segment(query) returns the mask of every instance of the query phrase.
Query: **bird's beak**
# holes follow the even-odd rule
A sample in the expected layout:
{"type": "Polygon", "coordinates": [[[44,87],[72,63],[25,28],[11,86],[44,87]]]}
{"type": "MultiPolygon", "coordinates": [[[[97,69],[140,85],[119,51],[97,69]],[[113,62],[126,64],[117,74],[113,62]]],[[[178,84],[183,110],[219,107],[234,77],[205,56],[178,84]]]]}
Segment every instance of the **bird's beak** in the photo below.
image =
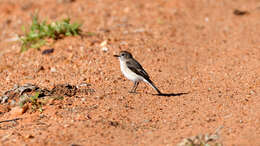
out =
{"type": "Polygon", "coordinates": [[[112,55],[115,57],[121,57],[118,55],[112,55]]]}

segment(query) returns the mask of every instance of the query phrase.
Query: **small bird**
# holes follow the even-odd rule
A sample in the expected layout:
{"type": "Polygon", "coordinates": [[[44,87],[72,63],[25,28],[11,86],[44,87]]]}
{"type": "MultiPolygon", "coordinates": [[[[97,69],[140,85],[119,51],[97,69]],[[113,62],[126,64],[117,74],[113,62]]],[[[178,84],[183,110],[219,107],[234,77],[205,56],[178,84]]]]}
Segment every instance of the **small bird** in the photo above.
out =
{"type": "Polygon", "coordinates": [[[136,93],[137,86],[138,86],[140,81],[143,81],[147,83],[154,89],[159,93],[157,94],[162,94],[161,92],[154,84],[150,79],[149,75],[147,73],[139,63],[135,60],[130,52],[125,51],[121,51],[119,55],[114,55],[114,57],[118,57],[120,62],[120,67],[122,72],[125,77],[134,82],[134,85],[130,92],[131,93],[136,93]]]}

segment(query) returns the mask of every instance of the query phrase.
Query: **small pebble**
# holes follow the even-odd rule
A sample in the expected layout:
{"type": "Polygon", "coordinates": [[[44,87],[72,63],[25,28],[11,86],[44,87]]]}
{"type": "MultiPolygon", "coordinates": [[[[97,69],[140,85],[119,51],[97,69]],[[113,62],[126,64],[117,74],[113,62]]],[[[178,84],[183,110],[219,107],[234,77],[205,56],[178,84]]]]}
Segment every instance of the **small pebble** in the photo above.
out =
{"type": "Polygon", "coordinates": [[[101,47],[105,47],[107,45],[107,41],[106,40],[104,41],[100,44],[101,47]]]}
{"type": "Polygon", "coordinates": [[[11,101],[10,105],[13,106],[15,106],[16,102],[15,100],[11,100],[11,101]]]}
{"type": "Polygon", "coordinates": [[[1,103],[6,103],[8,101],[9,97],[5,95],[4,95],[1,100],[1,103]]]}
{"type": "Polygon", "coordinates": [[[54,52],[54,48],[50,48],[52,49],[46,49],[42,51],[42,54],[45,55],[50,54],[54,52]]]}
{"type": "Polygon", "coordinates": [[[209,18],[207,16],[205,19],[205,22],[209,22],[209,18]]]}
{"type": "Polygon", "coordinates": [[[10,110],[11,115],[16,116],[21,115],[27,111],[28,107],[28,105],[24,105],[23,107],[19,107],[19,106],[12,108],[11,112],[10,110]]]}
{"type": "Polygon", "coordinates": [[[107,52],[108,50],[108,48],[107,47],[103,47],[100,49],[104,52],[107,52]]]}
{"type": "Polygon", "coordinates": [[[53,72],[57,72],[56,68],[52,67],[50,71],[53,72]]]}

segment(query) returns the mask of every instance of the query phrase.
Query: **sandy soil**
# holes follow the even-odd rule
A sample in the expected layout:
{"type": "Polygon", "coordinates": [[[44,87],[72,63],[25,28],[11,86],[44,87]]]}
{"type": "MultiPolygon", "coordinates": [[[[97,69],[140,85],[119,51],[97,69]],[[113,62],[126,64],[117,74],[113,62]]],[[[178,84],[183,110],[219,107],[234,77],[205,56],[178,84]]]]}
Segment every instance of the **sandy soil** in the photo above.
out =
{"type": "Polygon", "coordinates": [[[260,55],[260,4],[259,0],[220,0],[216,1],[210,0],[191,1],[187,0],[160,0],[156,1],[146,0],[126,0],[122,1],[106,0],[89,1],[79,0],[41,0],[37,1],[29,0],[0,0],[0,94],[2,95],[16,85],[23,85],[27,83],[35,84],[43,88],[51,89],[58,84],[68,84],[76,86],[87,82],[95,92],[81,94],[76,96],[66,97],[62,100],[53,100],[43,106],[43,112],[27,110],[23,115],[12,112],[13,106],[1,103],[0,112],[0,121],[16,118],[23,118],[17,121],[0,123],[0,144],[5,145],[70,145],[74,144],[83,145],[175,145],[185,138],[202,134],[214,132],[217,128],[223,126],[220,135],[220,141],[226,146],[255,146],[260,145],[260,55]],[[70,16],[73,22],[81,22],[83,31],[86,35],[90,32],[95,35],[89,35],[65,38],[43,47],[39,50],[31,49],[24,53],[20,53],[21,43],[13,41],[22,34],[21,25],[29,26],[31,20],[31,16],[37,9],[40,18],[54,21],[70,16]],[[145,83],[139,85],[137,94],[128,93],[133,84],[122,76],[119,67],[119,61],[112,56],[122,50],[129,50],[146,70],[160,90],[167,94],[189,93],[178,96],[154,96],[156,92],[145,83]],[[54,47],[54,53],[44,56],[41,51],[54,47]],[[102,51],[100,44],[107,40],[107,52],[102,51]],[[235,10],[247,11],[245,15],[234,15],[235,10]]]}

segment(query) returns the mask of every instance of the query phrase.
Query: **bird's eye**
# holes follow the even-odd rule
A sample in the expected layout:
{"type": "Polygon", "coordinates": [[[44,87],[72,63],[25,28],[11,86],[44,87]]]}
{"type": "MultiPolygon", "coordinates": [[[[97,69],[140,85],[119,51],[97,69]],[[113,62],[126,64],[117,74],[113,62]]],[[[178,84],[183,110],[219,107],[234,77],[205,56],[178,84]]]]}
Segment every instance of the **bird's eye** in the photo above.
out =
{"type": "Polygon", "coordinates": [[[122,54],[122,56],[125,56],[125,54],[122,54]]]}

